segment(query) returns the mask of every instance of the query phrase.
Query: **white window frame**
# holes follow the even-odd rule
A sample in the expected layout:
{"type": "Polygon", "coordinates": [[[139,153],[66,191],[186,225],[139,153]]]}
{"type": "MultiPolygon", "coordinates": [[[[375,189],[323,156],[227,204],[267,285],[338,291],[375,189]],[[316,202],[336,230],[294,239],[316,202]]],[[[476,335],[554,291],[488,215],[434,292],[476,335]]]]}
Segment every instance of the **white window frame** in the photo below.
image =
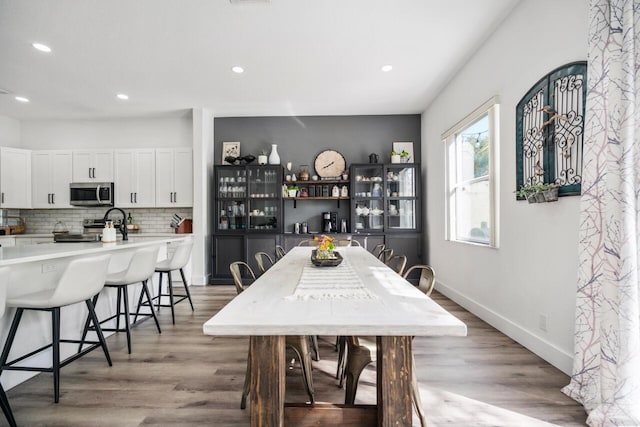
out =
{"type": "MultiPolygon", "coordinates": [[[[441,135],[441,139],[445,145],[445,202],[446,216],[445,239],[451,241],[494,248],[498,247],[498,200],[496,189],[498,185],[498,173],[499,119],[499,101],[497,97],[492,97],[441,135]],[[463,185],[453,177],[457,176],[458,164],[454,163],[456,170],[452,171],[451,161],[457,162],[458,158],[452,159],[450,153],[450,147],[459,136],[460,132],[488,113],[489,129],[489,169],[488,173],[489,189],[489,207],[490,211],[489,218],[489,243],[459,237],[456,235],[454,222],[457,218],[454,204],[451,199],[454,186],[463,185]]],[[[484,178],[471,179],[462,183],[467,184],[484,180],[484,178]]]]}

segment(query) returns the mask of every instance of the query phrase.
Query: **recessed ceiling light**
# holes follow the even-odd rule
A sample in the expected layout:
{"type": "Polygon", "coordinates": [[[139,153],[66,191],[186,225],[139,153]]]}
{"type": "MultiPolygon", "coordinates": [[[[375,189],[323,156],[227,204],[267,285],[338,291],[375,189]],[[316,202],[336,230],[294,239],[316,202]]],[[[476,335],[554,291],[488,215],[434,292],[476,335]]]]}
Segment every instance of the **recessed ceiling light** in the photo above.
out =
{"type": "Polygon", "coordinates": [[[29,99],[25,97],[20,96],[16,96],[15,98],[17,101],[26,103],[29,102],[29,99]]]}
{"type": "Polygon", "coordinates": [[[386,72],[388,72],[392,70],[393,68],[393,66],[391,65],[385,65],[381,67],[381,71],[386,72]]]}
{"type": "Polygon", "coordinates": [[[117,94],[117,98],[121,100],[128,100],[129,98],[129,96],[125,94],[119,93],[121,94],[117,94]]]}
{"type": "Polygon", "coordinates": [[[232,71],[239,74],[244,72],[244,69],[242,67],[238,66],[233,66],[232,69],[232,71]]]}
{"type": "Polygon", "coordinates": [[[32,45],[34,48],[40,51],[48,53],[51,52],[51,48],[48,46],[41,43],[34,42],[32,45]]]}

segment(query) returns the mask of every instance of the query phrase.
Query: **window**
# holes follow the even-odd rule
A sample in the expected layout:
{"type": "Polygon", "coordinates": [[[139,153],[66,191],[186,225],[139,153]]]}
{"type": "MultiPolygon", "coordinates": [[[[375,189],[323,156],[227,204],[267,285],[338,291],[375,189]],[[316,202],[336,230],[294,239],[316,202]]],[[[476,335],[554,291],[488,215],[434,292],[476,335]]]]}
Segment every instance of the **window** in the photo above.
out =
{"type": "Polygon", "coordinates": [[[497,120],[499,107],[495,98],[491,99],[444,134],[443,139],[446,145],[447,189],[447,239],[496,247],[497,243],[495,203],[494,154],[497,148],[498,134],[497,120]]]}

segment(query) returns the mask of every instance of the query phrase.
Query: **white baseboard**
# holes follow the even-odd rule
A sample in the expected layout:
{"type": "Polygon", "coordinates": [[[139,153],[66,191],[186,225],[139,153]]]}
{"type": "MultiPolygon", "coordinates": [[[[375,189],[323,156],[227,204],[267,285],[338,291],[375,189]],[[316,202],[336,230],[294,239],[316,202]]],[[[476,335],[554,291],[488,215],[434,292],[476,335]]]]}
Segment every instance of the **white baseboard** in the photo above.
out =
{"type": "Polygon", "coordinates": [[[466,309],[501,332],[514,340],[558,369],[571,376],[573,361],[573,355],[568,353],[537,335],[474,300],[469,298],[443,283],[437,281],[435,289],[439,292],[466,309]]]}

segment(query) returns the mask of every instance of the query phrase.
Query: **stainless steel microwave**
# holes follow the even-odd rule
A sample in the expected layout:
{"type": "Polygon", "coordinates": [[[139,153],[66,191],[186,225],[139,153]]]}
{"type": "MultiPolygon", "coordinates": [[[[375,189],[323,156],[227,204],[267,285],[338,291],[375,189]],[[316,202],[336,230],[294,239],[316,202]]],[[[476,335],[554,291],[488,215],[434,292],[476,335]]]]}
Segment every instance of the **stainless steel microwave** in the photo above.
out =
{"type": "Polygon", "coordinates": [[[110,182],[90,183],[70,183],[70,204],[76,206],[114,206],[114,184],[110,182]]]}

